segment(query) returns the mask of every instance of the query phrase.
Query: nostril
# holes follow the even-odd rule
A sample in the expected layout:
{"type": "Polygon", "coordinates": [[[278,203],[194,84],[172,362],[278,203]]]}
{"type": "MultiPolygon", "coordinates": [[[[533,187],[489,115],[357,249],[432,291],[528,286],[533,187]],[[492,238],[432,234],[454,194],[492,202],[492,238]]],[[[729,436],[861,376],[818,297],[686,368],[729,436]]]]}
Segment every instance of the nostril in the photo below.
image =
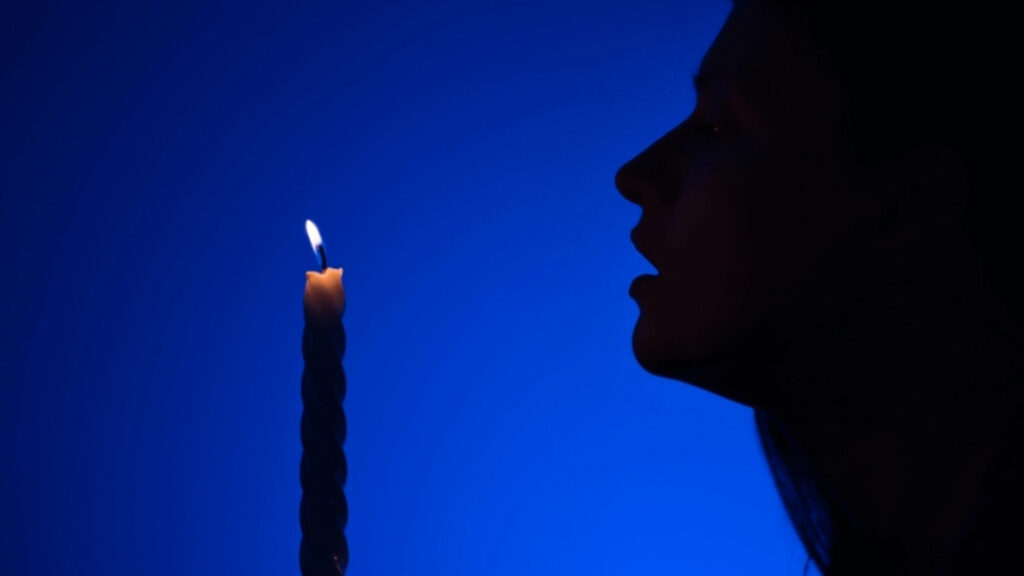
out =
{"type": "Polygon", "coordinates": [[[621,195],[630,202],[642,207],[665,196],[665,191],[672,188],[666,183],[654,178],[648,178],[637,172],[631,165],[633,160],[617,172],[615,179],[615,184],[621,195]]]}

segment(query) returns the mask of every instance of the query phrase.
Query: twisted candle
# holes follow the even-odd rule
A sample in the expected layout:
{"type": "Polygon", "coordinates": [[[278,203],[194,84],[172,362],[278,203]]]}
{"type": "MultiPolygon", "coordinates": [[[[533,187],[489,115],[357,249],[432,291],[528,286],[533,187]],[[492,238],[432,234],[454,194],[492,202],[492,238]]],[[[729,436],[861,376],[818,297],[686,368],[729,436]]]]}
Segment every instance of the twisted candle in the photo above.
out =
{"type": "Polygon", "coordinates": [[[348,517],[348,508],[343,489],[347,475],[347,464],[343,448],[346,435],[346,420],[342,405],[346,392],[346,379],[342,364],[346,342],[341,316],[344,310],[345,301],[340,269],[326,267],[326,256],[318,233],[310,221],[306,226],[315,250],[320,257],[323,273],[309,272],[304,296],[305,324],[302,339],[302,351],[304,362],[301,391],[303,402],[301,425],[302,454],[300,466],[300,482],[302,489],[299,518],[302,531],[299,557],[302,576],[339,576],[344,574],[348,565],[348,548],[344,533],[348,517]]]}

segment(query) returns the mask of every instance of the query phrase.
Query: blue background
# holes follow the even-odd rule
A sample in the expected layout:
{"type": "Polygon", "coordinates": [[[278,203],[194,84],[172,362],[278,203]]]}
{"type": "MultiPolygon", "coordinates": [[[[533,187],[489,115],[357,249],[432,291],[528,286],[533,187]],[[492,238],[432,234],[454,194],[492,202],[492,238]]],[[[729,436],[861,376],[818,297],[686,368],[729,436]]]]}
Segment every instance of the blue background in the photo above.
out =
{"type": "Polygon", "coordinates": [[[800,574],[806,558],[785,516],[757,441],[750,409],[682,383],[652,376],[637,366],[629,344],[638,309],[626,292],[633,276],[651,270],[628,241],[641,212],[613,188],[615,169],[686,117],[694,102],[690,78],[730,8],[727,1],[544,2],[117,3],[22,3],[0,12],[0,157],[2,161],[2,387],[0,391],[0,574],[298,574],[299,436],[303,272],[317,266],[302,226],[307,217],[320,225],[332,264],[345,267],[349,436],[350,574],[363,576],[522,574],[663,575],[800,574]]]}

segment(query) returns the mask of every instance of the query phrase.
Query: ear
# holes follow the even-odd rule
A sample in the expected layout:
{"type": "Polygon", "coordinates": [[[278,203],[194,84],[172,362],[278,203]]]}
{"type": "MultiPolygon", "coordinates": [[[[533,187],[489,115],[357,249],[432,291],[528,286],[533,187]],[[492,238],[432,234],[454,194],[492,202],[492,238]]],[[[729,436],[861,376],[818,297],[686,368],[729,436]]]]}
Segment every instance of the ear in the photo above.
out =
{"type": "Polygon", "coordinates": [[[892,165],[887,172],[890,188],[883,216],[878,226],[883,232],[896,233],[912,230],[945,233],[955,230],[961,230],[965,215],[968,187],[966,168],[961,156],[946,147],[936,144],[921,144],[910,149],[892,165]]]}

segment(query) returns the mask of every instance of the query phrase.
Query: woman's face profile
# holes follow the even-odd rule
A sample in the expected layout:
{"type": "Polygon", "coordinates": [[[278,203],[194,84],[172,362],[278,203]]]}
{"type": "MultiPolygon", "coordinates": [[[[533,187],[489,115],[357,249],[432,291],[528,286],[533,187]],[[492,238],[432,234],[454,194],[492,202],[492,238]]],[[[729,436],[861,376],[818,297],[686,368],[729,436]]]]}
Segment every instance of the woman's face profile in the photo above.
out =
{"type": "Polygon", "coordinates": [[[801,20],[762,0],[738,3],[705,55],[695,79],[696,105],[690,116],[619,169],[615,186],[629,200],[643,207],[641,217],[631,236],[637,248],[660,272],[630,287],[640,311],[633,335],[633,351],[639,363],[651,373],[687,381],[750,405],[756,392],[713,389],[722,372],[754,358],[766,333],[773,331],[771,316],[801,304],[800,289],[810,279],[815,262],[852,227],[862,203],[850,185],[850,161],[843,131],[843,93],[831,65],[814,45],[801,20]]]}

